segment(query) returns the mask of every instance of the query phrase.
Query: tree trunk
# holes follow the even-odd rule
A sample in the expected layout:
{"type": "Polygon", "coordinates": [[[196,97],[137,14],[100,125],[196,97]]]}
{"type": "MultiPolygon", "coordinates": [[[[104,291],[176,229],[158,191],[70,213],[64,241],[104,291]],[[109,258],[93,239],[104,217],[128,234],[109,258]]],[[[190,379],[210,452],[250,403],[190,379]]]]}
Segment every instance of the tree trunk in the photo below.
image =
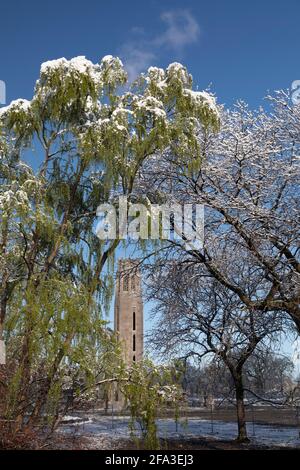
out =
{"type": "Polygon", "coordinates": [[[244,390],[242,374],[241,372],[235,374],[234,379],[236,395],[236,407],[237,413],[238,433],[237,442],[249,442],[247,435],[246,420],[244,400],[244,390]]]}

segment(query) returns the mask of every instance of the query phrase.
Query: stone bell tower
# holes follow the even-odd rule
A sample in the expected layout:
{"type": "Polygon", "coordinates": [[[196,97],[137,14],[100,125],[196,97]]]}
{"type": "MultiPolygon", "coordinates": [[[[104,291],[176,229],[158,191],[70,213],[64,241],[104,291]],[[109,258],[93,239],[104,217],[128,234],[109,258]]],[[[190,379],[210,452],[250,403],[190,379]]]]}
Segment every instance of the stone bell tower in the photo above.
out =
{"type": "Polygon", "coordinates": [[[123,348],[124,359],[127,365],[142,359],[143,355],[143,303],[142,299],[140,271],[136,260],[124,259],[119,260],[116,283],[114,314],[114,328],[117,333],[123,348]]]}

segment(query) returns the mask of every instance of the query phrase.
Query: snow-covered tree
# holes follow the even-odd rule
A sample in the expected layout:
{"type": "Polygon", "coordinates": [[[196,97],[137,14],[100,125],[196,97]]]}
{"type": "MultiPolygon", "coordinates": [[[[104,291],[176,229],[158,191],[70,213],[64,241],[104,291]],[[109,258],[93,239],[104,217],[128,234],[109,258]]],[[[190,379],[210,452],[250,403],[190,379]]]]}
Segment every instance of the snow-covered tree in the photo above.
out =
{"type": "Polygon", "coordinates": [[[169,187],[169,198],[180,203],[196,203],[205,205],[205,236],[203,249],[188,250],[174,240],[170,241],[171,247],[185,252],[188,261],[205,267],[207,273],[239,297],[248,310],[254,308],[263,314],[267,311],[279,311],[288,315],[300,332],[300,248],[299,244],[300,198],[299,184],[300,174],[300,106],[291,104],[288,94],[280,92],[269,98],[272,105],[271,112],[252,112],[245,103],[238,103],[233,110],[221,110],[221,131],[215,135],[208,129],[202,129],[198,135],[202,159],[201,169],[187,173],[174,153],[166,152],[150,166],[145,182],[145,190],[154,201],[157,191],[166,195],[169,187]],[[245,259],[262,279],[250,296],[235,276],[235,265],[245,259]]]}
{"type": "MultiPolygon", "coordinates": [[[[149,344],[164,357],[175,357],[186,360],[190,358],[197,358],[201,360],[205,357],[214,358],[225,366],[230,374],[235,392],[235,400],[237,412],[238,436],[239,441],[247,441],[246,417],[244,400],[245,396],[244,367],[247,361],[263,343],[281,330],[282,322],[279,313],[268,312],[262,315],[260,311],[253,309],[248,309],[238,296],[219,282],[199,270],[198,266],[187,262],[182,264],[178,258],[168,262],[162,256],[150,269],[147,285],[148,297],[154,303],[153,310],[155,325],[151,333],[149,344]]],[[[240,262],[239,269],[235,268],[235,277],[250,296],[260,279],[246,265],[240,262]]]]}
{"type": "MultiPolygon", "coordinates": [[[[203,342],[196,332],[206,333],[205,343],[210,345],[211,351],[226,359],[236,385],[240,425],[240,438],[244,436],[241,376],[241,370],[248,352],[252,353],[260,340],[273,331],[273,318],[281,319],[280,325],[289,330],[291,322],[300,332],[299,223],[300,214],[299,209],[300,106],[291,106],[288,94],[281,92],[270,98],[273,112],[250,111],[245,103],[238,103],[233,110],[220,109],[221,129],[217,134],[208,129],[199,129],[198,137],[201,150],[202,166],[187,171],[175,152],[169,149],[144,166],[144,190],[152,203],[161,198],[166,202],[205,204],[205,231],[203,248],[198,249],[173,238],[166,241],[157,256],[160,264],[167,266],[165,276],[154,280],[151,291],[152,297],[164,306],[169,316],[166,328],[163,319],[151,341],[159,343],[165,353],[164,343],[172,346],[177,353],[194,343],[203,346],[203,342]],[[225,309],[212,311],[216,294],[224,302],[232,302],[228,316],[225,309]],[[228,353],[237,356],[236,363],[229,365],[228,353]],[[226,352],[221,348],[221,356],[218,350],[220,341],[226,352]],[[203,298],[206,294],[208,300],[203,308],[203,298]]],[[[157,272],[159,264],[153,269],[157,272]]]]}
{"type": "Polygon", "coordinates": [[[9,374],[2,366],[4,388],[7,396],[7,413],[21,425],[36,422],[51,397],[60,397],[62,369],[66,363],[75,364],[89,376],[94,374],[85,358],[94,354],[101,361],[108,345],[100,309],[109,301],[113,287],[111,273],[114,252],[119,243],[118,239],[108,242],[99,241],[93,230],[97,206],[117,193],[130,196],[138,180],[140,167],[157,152],[172,147],[186,168],[199,166],[201,150],[196,135],[201,126],[217,129],[219,118],[213,97],[206,93],[192,91],[192,78],[181,64],[173,63],[165,70],[152,67],[129,88],[124,67],[118,58],[106,56],[97,65],[83,57],[53,60],[42,64],[32,100],[19,99],[0,109],[0,209],[1,213],[0,236],[0,339],[5,338],[8,348],[9,374]]]}

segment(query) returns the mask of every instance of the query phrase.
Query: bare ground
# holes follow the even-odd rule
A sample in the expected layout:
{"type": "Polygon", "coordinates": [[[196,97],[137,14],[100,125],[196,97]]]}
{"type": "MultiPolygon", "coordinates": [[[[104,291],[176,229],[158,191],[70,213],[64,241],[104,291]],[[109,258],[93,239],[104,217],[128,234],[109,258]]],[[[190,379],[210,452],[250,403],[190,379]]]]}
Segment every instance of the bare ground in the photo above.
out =
{"type": "MultiPolygon", "coordinates": [[[[142,441],[138,444],[128,439],[111,440],[88,437],[80,437],[72,438],[64,436],[63,440],[57,437],[52,439],[41,447],[38,449],[49,450],[100,450],[104,449],[115,450],[139,450],[144,449],[142,441]]],[[[200,438],[189,438],[183,442],[175,439],[161,440],[160,443],[161,450],[238,450],[252,451],[250,450],[282,450],[282,447],[272,446],[262,446],[251,444],[241,444],[234,441],[220,440],[209,438],[200,438]]],[[[291,447],[287,450],[293,450],[291,447]]]]}

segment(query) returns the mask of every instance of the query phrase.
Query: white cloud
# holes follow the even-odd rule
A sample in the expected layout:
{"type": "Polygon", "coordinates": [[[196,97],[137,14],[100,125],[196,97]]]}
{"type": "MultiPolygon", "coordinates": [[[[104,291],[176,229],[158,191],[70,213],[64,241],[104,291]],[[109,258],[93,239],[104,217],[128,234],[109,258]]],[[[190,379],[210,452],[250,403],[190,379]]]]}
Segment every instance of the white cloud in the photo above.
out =
{"type": "Polygon", "coordinates": [[[187,10],[179,10],[175,11],[170,11],[164,12],[161,16],[161,20],[165,22],[167,26],[164,33],[156,38],[155,42],[160,46],[164,46],[179,52],[186,46],[195,42],[199,39],[200,29],[198,23],[191,13],[187,10]]]}
{"type": "Polygon", "coordinates": [[[124,64],[128,74],[129,82],[135,79],[139,73],[147,69],[152,62],[156,58],[156,54],[147,49],[147,47],[143,48],[144,47],[138,47],[132,43],[128,43],[123,46],[122,51],[122,60],[124,57],[124,64]]]}
{"type": "Polygon", "coordinates": [[[147,39],[144,29],[139,27],[132,28],[132,32],[136,37],[124,44],[120,51],[121,56],[128,73],[130,81],[134,79],[139,73],[145,70],[159,58],[163,51],[172,51],[177,54],[183,55],[184,50],[187,46],[197,42],[200,32],[199,24],[189,10],[170,10],[162,13],[160,17],[161,21],[166,25],[162,32],[147,39]]]}

